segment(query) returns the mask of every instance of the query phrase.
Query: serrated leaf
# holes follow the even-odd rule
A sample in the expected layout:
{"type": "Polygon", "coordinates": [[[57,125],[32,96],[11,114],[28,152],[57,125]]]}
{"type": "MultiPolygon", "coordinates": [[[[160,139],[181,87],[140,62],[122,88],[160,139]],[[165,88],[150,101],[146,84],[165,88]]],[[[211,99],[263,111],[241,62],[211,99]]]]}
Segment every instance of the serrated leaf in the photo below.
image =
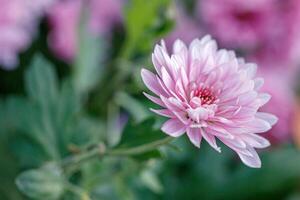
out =
{"type": "Polygon", "coordinates": [[[54,200],[59,199],[62,194],[64,190],[64,180],[61,169],[57,165],[51,164],[38,169],[30,170],[24,172],[17,177],[16,183],[21,192],[27,196],[31,198],[39,200],[41,199],[50,200],[54,200]]]}

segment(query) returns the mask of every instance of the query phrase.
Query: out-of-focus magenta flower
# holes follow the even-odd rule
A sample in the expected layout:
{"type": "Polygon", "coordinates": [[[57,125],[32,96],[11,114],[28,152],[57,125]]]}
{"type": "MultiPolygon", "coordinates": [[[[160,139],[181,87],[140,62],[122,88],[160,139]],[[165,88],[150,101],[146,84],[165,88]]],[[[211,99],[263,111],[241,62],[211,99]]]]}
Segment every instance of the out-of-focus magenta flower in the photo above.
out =
{"type": "Polygon", "coordinates": [[[268,34],[272,34],[273,25],[274,21],[273,17],[275,8],[274,7],[274,0],[256,0],[252,1],[234,0],[203,0],[199,2],[199,17],[201,17],[204,23],[207,27],[218,40],[224,45],[228,47],[236,47],[251,48],[255,47],[262,41],[263,41],[268,34]]]}
{"type": "Polygon", "coordinates": [[[50,26],[51,31],[49,37],[49,45],[54,51],[58,55],[62,58],[66,60],[70,60],[74,57],[76,53],[77,39],[77,30],[78,28],[81,9],[81,0],[73,0],[71,1],[65,1],[57,2],[49,11],[49,20],[50,26]]]}
{"type": "Polygon", "coordinates": [[[157,110],[151,109],[158,114],[170,118],[162,125],[162,131],[171,136],[178,137],[186,133],[191,142],[198,148],[203,137],[214,149],[220,152],[220,148],[217,146],[216,139],[217,138],[236,152],[244,163],[251,167],[261,167],[261,162],[255,148],[264,148],[268,146],[270,142],[257,134],[271,130],[272,125],[276,123],[277,119],[274,115],[263,112],[258,112],[258,109],[269,101],[270,94],[258,92],[263,84],[263,78],[255,78],[256,70],[256,64],[245,63],[242,59],[238,59],[233,51],[218,50],[216,42],[209,37],[211,36],[207,36],[200,40],[194,39],[188,48],[182,41],[178,40],[174,43],[172,56],[168,54],[164,43],[156,46],[152,57],[152,61],[157,73],[157,75],[145,69],[141,72],[142,78],[145,84],[157,97],[144,93],[148,98],[155,103],[163,107],[163,109],[157,110]]]}
{"type": "Polygon", "coordinates": [[[300,24],[300,1],[296,0],[255,0],[251,1],[237,0],[200,0],[198,8],[198,16],[204,22],[204,26],[221,42],[224,47],[237,48],[248,51],[247,53],[252,60],[265,67],[290,67],[299,64],[300,42],[299,36],[300,24]]]}
{"type": "Polygon", "coordinates": [[[13,69],[18,63],[18,54],[27,48],[31,42],[33,36],[36,30],[35,31],[39,19],[45,11],[51,4],[55,0],[33,0],[29,1],[19,0],[0,0],[0,65],[8,69],[13,69]]]}
{"type": "Polygon", "coordinates": [[[51,32],[49,36],[49,45],[58,56],[64,59],[69,61],[73,59],[77,51],[77,46],[78,32],[80,20],[80,16],[83,10],[84,9],[88,10],[89,18],[89,27],[91,32],[97,34],[104,34],[108,35],[111,30],[116,24],[121,23],[122,19],[122,4],[123,0],[92,0],[88,1],[80,0],[64,0],[56,3],[50,11],[49,14],[49,19],[51,27],[51,32]]]}
{"type": "Polygon", "coordinates": [[[254,53],[250,54],[250,59],[257,63],[265,68],[276,68],[280,69],[285,68],[290,70],[286,70],[290,75],[295,72],[294,70],[299,66],[300,62],[300,37],[299,39],[300,31],[300,1],[294,0],[288,0],[286,1],[277,1],[277,23],[272,26],[274,33],[266,37],[259,47],[254,53]]]}
{"type": "Polygon", "coordinates": [[[102,33],[109,33],[113,27],[117,24],[121,23],[122,19],[122,12],[123,4],[124,0],[91,0],[90,4],[91,12],[90,26],[94,31],[102,33]]]}
{"type": "Polygon", "coordinates": [[[271,130],[267,132],[266,137],[271,140],[271,142],[275,144],[284,142],[291,138],[293,118],[294,118],[295,99],[289,80],[289,78],[285,72],[281,71],[271,70],[267,69],[259,70],[259,74],[264,77],[264,84],[261,90],[268,93],[272,96],[268,104],[265,105],[259,110],[265,112],[270,112],[274,114],[279,118],[278,122],[271,130]]]}

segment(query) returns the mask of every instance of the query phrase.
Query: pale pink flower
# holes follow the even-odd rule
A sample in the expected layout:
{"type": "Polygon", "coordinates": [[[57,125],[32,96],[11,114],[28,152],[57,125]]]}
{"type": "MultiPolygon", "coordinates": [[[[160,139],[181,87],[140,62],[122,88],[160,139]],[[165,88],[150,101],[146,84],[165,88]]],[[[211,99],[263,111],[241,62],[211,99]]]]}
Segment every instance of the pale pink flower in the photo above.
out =
{"type": "Polygon", "coordinates": [[[144,93],[149,99],[164,108],[158,110],[152,109],[152,111],[160,115],[170,118],[162,125],[162,131],[173,137],[178,137],[186,133],[191,142],[199,148],[203,137],[215,150],[221,151],[216,142],[216,138],[221,141],[236,152],[244,163],[251,167],[261,167],[261,162],[255,148],[265,148],[271,144],[267,140],[257,134],[270,130],[272,125],[276,123],[277,119],[274,115],[258,111],[259,108],[269,101],[271,95],[259,92],[260,87],[263,85],[263,78],[255,78],[256,68],[255,64],[247,63],[236,57],[234,52],[225,50],[218,50],[216,42],[209,36],[206,36],[200,40],[195,38],[188,47],[180,39],[174,43],[172,55],[169,55],[163,42],[155,47],[152,57],[152,61],[157,73],[156,75],[144,68],[141,72],[142,78],[145,84],[157,97],[144,93]]]}
{"type": "Polygon", "coordinates": [[[18,63],[18,54],[25,50],[29,46],[36,31],[36,28],[41,17],[54,0],[32,0],[28,1],[20,0],[0,0],[0,65],[8,69],[13,69],[18,63]]]}
{"type": "Polygon", "coordinates": [[[92,0],[88,1],[80,0],[66,0],[57,2],[49,12],[50,33],[49,38],[49,45],[58,56],[68,61],[72,60],[76,54],[77,50],[78,31],[79,29],[80,18],[83,10],[86,10],[89,16],[88,19],[88,27],[91,33],[95,34],[99,34],[108,36],[111,31],[115,25],[120,24],[122,20],[122,12],[123,0],[92,0]]]}

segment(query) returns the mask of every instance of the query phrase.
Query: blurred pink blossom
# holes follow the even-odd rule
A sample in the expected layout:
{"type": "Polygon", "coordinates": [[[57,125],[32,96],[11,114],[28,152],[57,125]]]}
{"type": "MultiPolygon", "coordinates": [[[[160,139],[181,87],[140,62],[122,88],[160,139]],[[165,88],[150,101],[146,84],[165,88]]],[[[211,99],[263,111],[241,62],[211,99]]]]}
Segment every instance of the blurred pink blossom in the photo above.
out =
{"type": "Polygon", "coordinates": [[[272,34],[272,32],[274,20],[274,0],[254,0],[250,1],[238,0],[201,0],[199,3],[199,10],[198,14],[204,23],[211,32],[224,46],[231,47],[253,48],[257,46],[265,39],[267,35],[272,34]]]}
{"type": "Polygon", "coordinates": [[[254,0],[250,1],[240,0],[198,0],[198,18],[203,21],[203,26],[220,41],[223,46],[233,48],[238,48],[246,52],[252,60],[265,67],[292,68],[299,64],[300,42],[299,34],[300,32],[300,1],[296,0],[254,0]]]}
{"type": "Polygon", "coordinates": [[[152,61],[157,74],[155,74],[144,68],[141,73],[142,77],[145,84],[156,96],[145,94],[150,100],[162,107],[162,109],[152,111],[158,114],[170,118],[162,125],[162,131],[173,137],[178,137],[186,133],[191,142],[199,148],[203,137],[214,149],[221,152],[216,142],[217,138],[236,152],[244,163],[251,167],[261,167],[261,162],[255,148],[264,148],[270,145],[269,141],[257,134],[271,130],[272,125],[276,123],[277,119],[274,115],[264,112],[258,112],[259,108],[268,102],[270,98],[270,94],[260,92],[260,89],[263,84],[263,79],[255,77],[256,71],[256,64],[246,63],[241,59],[238,59],[234,52],[225,50],[218,50],[216,42],[210,38],[210,35],[200,39],[194,39],[188,48],[180,39],[174,43],[172,55],[169,55],[164,43],[156,46],[152,55],[152,61]]]}
{"type": "Polygon", "coordinates": [[[269,112],[275,114],[278,118],[278,122],[271,130],[267,132],[266,136],[273,144],[280,143],[284,142],[291,138],[293,118],[294,118],[295,98],[293,92],[291,88],[291,84],[288,77],[285,72],[276,70],[262,69],[259,73],[264,79],[264,84],[261,90],[268,93],[272,96],[268,104],[264,105],[259,111],[265,112],[269,112]]]}
{"type": "Polygon", "coordinates": [[[49,14],[49,19],[51,30],[49,37],[49,45],[58,56],[64,59],[69,61],[73,59],[77,51],[77,36],[79,27],[81,11],[84,9],[88,9],[89,19],[89,27],[92,33],[100,34],[104,34],[108,35],[111,30],[116,24],[121,23],[122,19],[122,10],[123,0],[92,0],[88,1],[82,0],[65,0],[56,3],[50,11],[49,14]]]}
{"type": "Polygon", "coordinates": [[[81,9],[81,0],[65,1],[57,2],[50,10],[49,15],[49,19],[50,27],[51,31],[49,37],[49,45],[54,51],[58,55],[64,59],[69,60],[73,58],[76,54],[77,38],[77,34],[76,30],[78,29],[80,13],[81,9]]]}
{"type": "Polygon", "coordinates": [[[8,69],[13,69],[18,63],[18,54],[26,49],[29,45],[36,31],[36,28],[40,18],[45,11],[51,4],[55,0],[32,0],[28,1],[22,0],[0,0],[0,65],[8,69]]]}

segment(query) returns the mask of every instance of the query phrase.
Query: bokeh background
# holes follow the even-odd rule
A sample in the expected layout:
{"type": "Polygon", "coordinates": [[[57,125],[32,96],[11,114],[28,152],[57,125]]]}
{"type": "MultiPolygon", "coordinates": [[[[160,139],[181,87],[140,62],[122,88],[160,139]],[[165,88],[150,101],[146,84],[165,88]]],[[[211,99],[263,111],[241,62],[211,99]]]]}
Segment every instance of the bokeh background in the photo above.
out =
{"type": "Polygon", "coordinates": [[[300,108],[299,100],[300,70],[300,0],[177,0],[0,0],[0,184],[0,200],[40,199],[83,199],[116,200],[153,199],[178,200],[185,199],[222,200],[226,199],[235,200],[253,199],[292,200],[300,199],[300,108]],[[147,107],[154,107],[142,94],[145,89],[140,77],[140,68],[146,67],[152,70],[151,55],[155,44],[163,39],[171,52],[174,40],[180,39],[188,43],[209,33],[218,43],[220,48],[232,49],[247,61],[258,63],[258,75],[264,77],[265,84],[262,90],[272,94],[272,99],[262,110],[275,114],[280,119],[272,130],[264,134],[272,143],[271,147],[260,152],[263,164],[261,169],[250,169],[243,165],[232,151],[222,145],[222,154],[213,151],[204,142],[199,150],[189,143],[185,137],[175,140],[172,144],[145,155],[129,158],[104,158],[83,164],[81,168],[66,174],[56,164],[68,156],[75,155],[101,142],[112,148],[122,145],[134,145],[149,141],[153,134],[160,135],[159,127],[164,119],[151,114],[147,107]],[[37,169],[27,177],[25,173],[32,169],[37,169]]]}

